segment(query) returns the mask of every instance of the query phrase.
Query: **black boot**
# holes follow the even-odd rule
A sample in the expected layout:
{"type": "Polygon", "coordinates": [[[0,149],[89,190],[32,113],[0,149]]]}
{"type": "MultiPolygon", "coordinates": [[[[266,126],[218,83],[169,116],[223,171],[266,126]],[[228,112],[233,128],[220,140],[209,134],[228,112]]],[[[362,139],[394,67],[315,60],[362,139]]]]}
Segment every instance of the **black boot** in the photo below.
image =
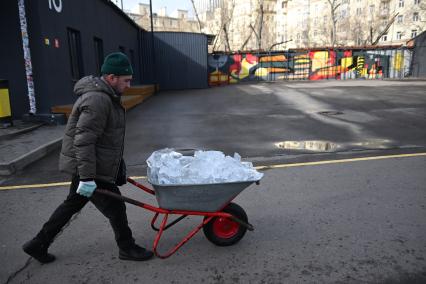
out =
{"type": "Polygon", "coordinates": [[[119,251],[119,258],[123,260],[127,260],[142,261],[147,260],[153,257],[153,253],[152,252],[141,247],[135,244],[125,248],[120,248],[119,251]]]}
{"type": "Polygon", "coordinates": [[[41,241],[37,238],[35,238],[25,243],[22,248],[23,248],[24,252],[31,256],[37,260],[42,263],[48,263],[52,262],[56,259],[54,255],[50,254],[47,252],[48,246],[46,245],[41,241]]]}

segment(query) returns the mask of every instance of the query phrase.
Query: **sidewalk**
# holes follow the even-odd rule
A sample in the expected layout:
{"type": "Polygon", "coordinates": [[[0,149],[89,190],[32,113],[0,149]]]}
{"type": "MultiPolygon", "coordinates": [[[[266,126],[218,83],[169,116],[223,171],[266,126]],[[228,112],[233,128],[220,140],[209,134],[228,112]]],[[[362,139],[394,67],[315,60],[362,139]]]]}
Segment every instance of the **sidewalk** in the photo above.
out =
{"type": "Polygon", "coordinates": [[[14,125],[11,127],[0,129],[0,176],[4,176],[11,175],[33,162],[43,157],[49,153],[57,149],[61,146],[62,138],[65,129],[65,125],[50,125],[39,123],[33,123],[18,121],[14,121],[14,125]]]}

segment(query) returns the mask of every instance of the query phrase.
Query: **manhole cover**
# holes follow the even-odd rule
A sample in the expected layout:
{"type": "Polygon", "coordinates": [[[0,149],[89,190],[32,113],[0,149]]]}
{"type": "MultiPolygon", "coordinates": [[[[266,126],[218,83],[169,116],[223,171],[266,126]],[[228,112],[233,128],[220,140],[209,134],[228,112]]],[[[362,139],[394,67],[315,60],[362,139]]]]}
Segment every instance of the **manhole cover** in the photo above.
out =
{"type": "Polygon", "coordinates": [[[319,114],[324,115],[331,116],[336,115],[340,115],[344,113],[340,111],[321,111],[323,112],[319,112],[319,114]]]}

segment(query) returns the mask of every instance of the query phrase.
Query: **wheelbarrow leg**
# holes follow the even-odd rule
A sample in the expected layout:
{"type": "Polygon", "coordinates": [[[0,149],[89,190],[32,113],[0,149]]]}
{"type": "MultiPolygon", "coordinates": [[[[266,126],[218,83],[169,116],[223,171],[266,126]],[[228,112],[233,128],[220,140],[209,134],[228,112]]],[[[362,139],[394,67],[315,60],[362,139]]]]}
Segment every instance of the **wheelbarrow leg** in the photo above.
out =
{"type": "Polygon", "coordinates": [[[202,222],[195,228],[180,242],[174,247],[167,252],[168,253],[162,254],[158,253],[158,252],[157,248],[163,232],[165,229],[167,223],[168,215],[170,214],[164,214],[163,220],[162,221],[158,232],[155,238],[154,243],[153,250],[156,256],[163,259],[167,258],[173,254],[189,240],[206,224],[214,217],[212,216],[207,218],[202,222]]]}

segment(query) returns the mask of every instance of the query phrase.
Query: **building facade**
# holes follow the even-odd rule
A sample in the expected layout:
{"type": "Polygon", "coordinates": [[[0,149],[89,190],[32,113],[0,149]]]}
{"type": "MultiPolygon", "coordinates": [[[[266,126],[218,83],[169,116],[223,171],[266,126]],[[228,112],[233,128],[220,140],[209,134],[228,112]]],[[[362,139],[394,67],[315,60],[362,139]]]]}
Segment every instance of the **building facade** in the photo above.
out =
{"type": "MultiPolygon", "coordinates": [[[[27,114],[37,118],[49,118],[61,106],[73,104],[77,97],[73,91],[75,83],[85,75],[99,75],[104,56],[111,52],[121,51],[129,57],[134,71],[132,85],[160,84],[160,90],[175,89],[202,88],[207,87],[207,36],[198,33],[158,32],[152,34],[142,29],[118,7],[109,0],[76,0],[72,1],[56,0],[33,1],[29,0],[3,1],[0,10],[0,32],[2,39],[0,46],[0,61],[3,65],[0,69],[0,84],[7,85],[12,117],[17,119],[27,114]]],[[[4,100],[0,100],[0,108],[4,100]]]]}
{"type": "Polygon", "coordinates": [[[426,29],[426,0],[281,0],[231,0],[225,1],[197,0],[195,6],[200,17],[204,33],[216,35],[213,51],[264,50],[281,50],[291,48],[300,48],[334,46],[396,45],[405,43],[419,34],[426,29]]]}
{"type": "MultiPolygon", "coordinates": [[[[168,17],[167,13],[166,6],[156,13],[153,13],[153,28],[154,32],[159,31],[182,32],[200,32],[199,23],[195,20],[188,17],[188,10],[178,10],[174,12],[174,15],[168,17]]],[[[149,4],[138,3],[138,10],[133,12],[127,11],[126,13],[140,26],[144,29],[150,31],[151,29],[150,8],[149,4]]]]}
{"type": "Polygon", "coordinates": [[[0,78],[8,81],[12,113],[15,118],[27,113],[36,114],[49,114],[53,106],[73,103],[76,99],[73,90],[74,85],[81,77],[92,74],[99,75],[104,56],[110,52],[121,51],[128,55],[134,68],[134,84],[144,83],[141,68],[141,52],[140,45],[141,29],[118,8],[109,1],[105,0],[86,1],[80,0],[69,2],[59,0],[55,1],[27,1],[3,1],[0,10],[0,32],[2,39],[0,46],[0,61],[2,65],[0,72],[0,78]]]}

